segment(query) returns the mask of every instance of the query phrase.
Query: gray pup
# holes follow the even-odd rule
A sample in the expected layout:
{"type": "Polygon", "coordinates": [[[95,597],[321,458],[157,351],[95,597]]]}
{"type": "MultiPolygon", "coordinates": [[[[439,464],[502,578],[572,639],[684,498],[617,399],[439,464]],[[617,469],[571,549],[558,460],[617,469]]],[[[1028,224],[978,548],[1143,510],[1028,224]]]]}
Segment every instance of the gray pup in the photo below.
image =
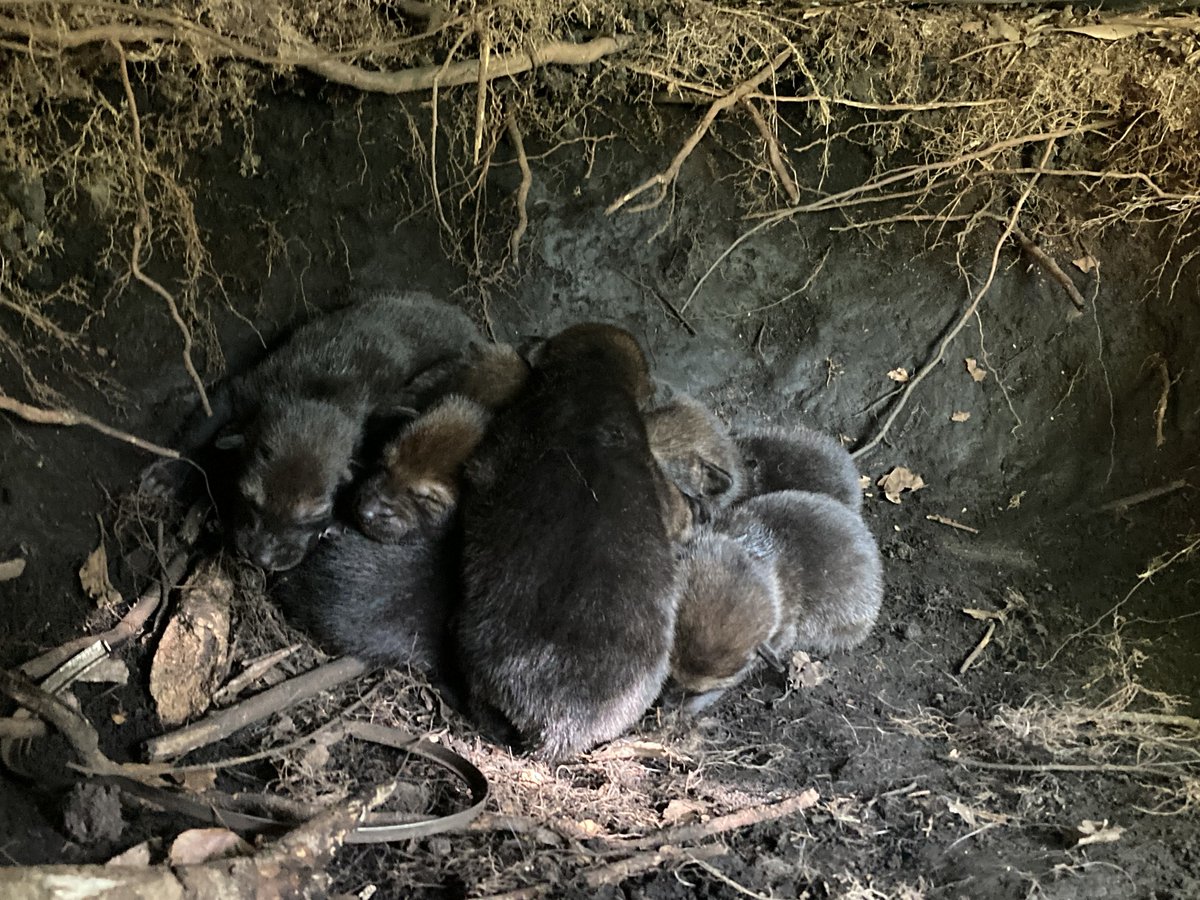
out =
{"type": "Polygon", "coordinates": [[[442,536],[413,535],[406,541],[387,545],[379,544],[349,529],[322,543],[295,568],[281,576],[272,587],[272,596],[294,625],[308,632],[330,651],[351,654],[371,663],[393,667],[410,667],[430,673],[445,673],[449,622],[457,592],[457,555],[442,536]]]}
{"type": "Polygon", "coordinates": [[[462,507],[464,588],[457,637],[472,713],[487,728],[515,731],[525,748],[550,761],[563,759],[619,735],[635,723],[657,696],[667,675],[676,604],[675,561],[663,517],[665,481],[649,449],[640,408],[652,391],[646,359],[630,333],[609,325],[587,324],[569,328],[532,350],[529,383],[509,408],[498,414],[473,459],[466,466],[462,507]]]}
{"type": "Polygon", "coordinates": [[[835,438],[805,426],[797,425],[789,428],[779,427],[758,429],[739,434],[736,439],[745,468],[746,477],[741,492],[741,498],[787,490],[800,490],[826,494],[839,500],[855,512],[860,512],[863,502],[863,493],[859,481],[859,473],[852,457],[835,438]]]}
{"type": "Polygon", "coordinates": [[[859,515],[827,494],[789,490],[757,496],[727,511],[717,527],[743,544],[750,553],[772,560],[782,597],[780,624],[767,649],[777,657],[785,660],[794,647],[822,652],[851,648],[862,642],[873,627],[882,601],[883,589],[882,561],[875,539],[859,515]]]}
{"type": "Polygon", "coordinates": [[[746,676],[758,664],[763,647],[777,634],[781,619],[782,594],[772,558],[754,553],[745,543],[705,526],[682,551],[680,581],[681,585],[671,663],[671,678],[675,687],[690,694],[683,707],[691,714],[703,710],[746,676]]]}
{"type": "Polygon", "coordinates": [[[695,503],[702,516],[728,505],[742,490],[742,466],[739,449],[721,421],[701,403],[687,394],[677,393],[670,400],[646,413],[646,424],[651,450],[667,478],[687,497],[695,503]]]}
{"type": "Polygon", "coordinates": [[[264,569],[281,571],[298,564],[332,520],[335,495],[351,478],[351,464],[370,416],[385,416],[424,405],[456,375],[468,346],[479,334],[462,312],[423,293],[383,294],[309,321],[250,372],[226,382],[221,392],[221,415],[197,423],[185,441],[188,451],[202,446],[222,427],[214,444],[221,449],[241,448],[231,515],[236,549],[264,569]]]}
{"type": "Polygon", "coordinates": [[[451,394],[440,401],[419,418],[409,424],[383,451],[381,469],[365,480],[356,495],[355,514],[362,531],[376,541],[393,542],[404,539],[415,530],[438,532],[446,526],[458,505],[460,471],[484,436],[490,419],[489,410],[467,397],[451,394]]]}

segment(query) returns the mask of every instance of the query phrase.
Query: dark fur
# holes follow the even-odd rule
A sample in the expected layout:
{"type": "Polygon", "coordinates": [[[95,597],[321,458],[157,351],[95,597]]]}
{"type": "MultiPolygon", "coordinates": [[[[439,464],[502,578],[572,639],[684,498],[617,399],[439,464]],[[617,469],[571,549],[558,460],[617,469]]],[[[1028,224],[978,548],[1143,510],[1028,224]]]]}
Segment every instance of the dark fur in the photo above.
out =
{"type": "Polygon", "coordinates": [[[759,429],[737,435],[737,443],[745,468],[746,476],[741,493],[742,498],[778,491],[799,490],[826,494],[839,500],[856,513],[862,509],[863,492],[859,482],[859,473],[853,459],[843,446],[833,437],[804,426],[759,429]]]}
{"type": "Polygon", "coordinates": [[[449,395],[410,424],[383,451],[381,468],[361,485],[356,497],[356,518],[364,533],[378,541],[393,542],[403,539],[416,529],[431,533],[443,529],[458,506],[460,470],[484,436],[490,416],[477,402],[458,395],[449,395]]]}
{"type": "Polygon", "coordinates": [[[738,448],[725,427],[714,414],[692,397],[678,393],[670,400],[646,413],[647,432],[652,451],[667,478],[707,516],[711,512],[725,507],[742,489],[742,465],[738,448]]]}
{"type": "Polygon", "coordinates": [[[485,722],[506,721],[540,757],[556,761],[619,735],[634,723],[657,696],[666,677],[675,612],[675,563],[662,516],[661,475],[649,450],[640,405],[652,390],[644,355],[631,335],[610,325],[572,326],[533,351],[528,385],[508,409],[499,415],[467,468],[462,510],[464,537],[464,593],[458,634],[462,661],[476,717],[485,722]]]}
{"type": "MultiPolygon", "coordinates": [[[[351,479],[351,464],[368,418],[423,405],[455,376],[468,345],[478,334],[462,312],[423,293],[381,295],[316,319],[298,328],[286,342],[249,372],[230,381],[224,392],[225,429],[214,441],[217,447],[241,448],[235,464],[237,491],[231,515],[234,543],[243,554],[267,570],[286,570],[302,559],[331,520],[336,492],[351,479]]],[[[198,421],[190,441],[211,439],[218,423],[198,421]]]]}
{"type": "Polygon", "coordinates": [[[768,646],[777,657],[786,659],[793,646],[820,652],[851,648],[864,640],[876,620],[883,595],[882,561],[875,540],[861,517],[841,502],[825,494],[802,491],[782,491],[753,498],[731,509],[718,523],[721,530],[740,541],[750,552],[773,560],[783,602],[780,628],[768,646]]]}
{"type": "Polygon", "coordinates": [[[530,366],[512,345],[502,343],[473,345],[464,369],[455,382],[455,392],[466,396],[485,407],[494,410],[502,408],[512,403],[525,385],[529,376],[530,366]]]}
{"type": "Polygon", "coordinates": [[[743,679],[757,665],[759,651],[779,630],[782,598],[773,559],[756,555],[741,542],[706,526],[682,551],[679,603],[671,659],[671,677],[676,687],[692,695],[685,706],[696,713],[717,699],[726,690],[743,679]]]}
{"type": "Polygon", "coordinates": [[[302,563],[276,580],[271,594],[293,624],[309,633],[330,651],[351,654],[372,663],[393,667],[411,667],[435,674],[450,671],[446,664],[449,624],[457,592],[457,555],[449,538],[417,534],[397,544],[379,544],[350,529],[321,543],[302,563]]]}

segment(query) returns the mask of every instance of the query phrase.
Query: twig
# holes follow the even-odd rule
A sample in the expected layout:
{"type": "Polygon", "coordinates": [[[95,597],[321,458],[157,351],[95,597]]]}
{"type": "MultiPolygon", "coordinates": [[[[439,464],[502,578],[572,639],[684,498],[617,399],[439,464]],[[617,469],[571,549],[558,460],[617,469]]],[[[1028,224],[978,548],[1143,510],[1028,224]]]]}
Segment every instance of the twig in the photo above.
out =
{"type": "Polygon", "coordinates": [[[765,143],[767,148],[768,158],[783,188],[793,205],[800,203],[800,193],[784,162],[777,138],[750,98],[742,98],[741,103],[749,114],[765,143]]]}
{"type": "Polygon", "coordinates": [[[993,619],[988,622],[984,635],[977,645],[966,658],[960,666],[958,672],[959,676],[965,674],[969,668],[973,665],[984,650],[990,643],[996,629],[997,622],[993,619]]]}
{"type": "Polygon", "coordinates": [[[221,706],[236,699],[242,691],[296,651],[302,645],[293,643],[291,646],[267,653],[248,663],[243,670],[217,691],[213,698],[214,705],[221,706]]]}
{"type": "Polygon", "coordinates": [[[1171,386],[1171,381],[1166,360],[1161,354],[1155,354],[1152,359],[1161,381],[1161,391],[1159,399],[1156,405],[1154,417],[1156,438],[1155,443],[1156,448],[1160,448],[1165,445],[1164,425],[1165,417],[1168,408],[1169,394],[1171,386]]]}
{"type": "Polygon", "coordinates": [[[148,759],[157,760],[179,756],[222,739],[260,720],[369,671],[370,665],[353,657],[343,657],[260,693],[238,704],[211,715],[195,723],[147,742],[148,759]]]}
{"type": "Polygon", "coordinates": [[[989,762],[966,757],[954,757],[951,761],[971,767],[999,771],[1018,772],[1063,772],[1176,775],[1194,768],[1194,763],[1185,760],[1177,763],[1165,762],[1150,762],[1139,764],[1115,764],[1111,763],[1083,764],[1054,763],[1036,764],[1001,763],[989,762]]]}
{"type": "Polygon", "coordinates": [[[925,519],[976,535],[980,533],[979,529],[964,524],[939,514],[928,514],[925,519]]]}
{"type": "Polygon", "coordinates": [[[1120,512],[1132,506],[1149,501],[1184,488],[1190,483],[1185,479],[1176,479],[1164,485],[1149,489],[1106,503],[1099,507],[1100,512],[1120,512]]]}
{"type": "MultiPolygon", "coordinates": [[[[1024,251],[1034,258],[1065,290],[1073,303],[1080,312],[1086,311],[1086,300],[1067,273],[1060,267],[1055,259],[1039,246],[1018,227],[1014,225],[1011,230],[1012,235],[1017,239],[1024,251]]],[[[1006,217],[990,212],[983,212],[982,216],[1004,223],[1008,221],[1006,217]]]]}
{"type": "MultiPolygon", "coordinates": [[[[1002,246],[1014,228],[1024,205],[1038,180],[1036,174],[1028,182],[1009,216],[1004,231],[994,246],[989,271],[986,279],[963,314],[942,339],[933,358],[925,363],[912,379],[906,384],[875,436],[855,450],[851,455],[855,458],[861,457],[878,445],[886,435],[916,388],[942,360],[949,345],[976,313],[984,297],[990,289],[997,273],[1002,246]]],[[[1046,143],[1039,166],[1044,166],[1053,151],[1056,138],[1050,136],[1046,143]]]]}
{"type": "Polygon", "coordinates": [[[668,189],[675,180],[684,162],[706,134],[718,115],[724,110],[736,104],[776,71],[791,55],[791,49],[780,52],[767,66],[714,102],[665,170],[653,176],[613,201],[606,209],[607,215],[616,212],[632,200],[650,189],[657,187],[658,191],[654,199],[645,202],[630,210],[638,213],[658,206],[667,195],[668,189]]]}
{"type": "Polygon", "coordinates": [[[473,166],[479,164],[486,118],[486,108],[488,85],[488,80],[486,76],[491,53],[490,29],[477,19],[475,25],[475,31],[480,44],[480,62],[478,67],[475,127],[472,150],[473,166]]]}
{"type": "Polygon", "coordinates": [[[69,641],[34,658],[20,666],[20,671],[27,677],[37,679],[44,677],[80,651],[100,641],[104,641],[115,650],[140,634],[146,623],[162,601],[164,593],[164,582],[167,592],[176,585],[186,571],[188,556],[187,550],[181,550],[174,555],[167,564],[163,581],[157,582],[145,591],[114,627],[98,635],[83,636],[69,641]]]}
{"type": "Polygon", "coordinates": [[[667,864],[692,860],[707,860],[728,854],[730,848],[717,844],[691,848],[684,848],[672,846],[663,846],[654,851],[643,853],[615,862],[590,869],[584,872],[582,880],[587,887],[593,889],[606,885],[619,884],[628,878],[648,872],[667,864]]]}
{"type": "Polygon", "coordinates": [[[52,694],[44,690],[20,674],[0,669],[0,691],[21,706],[56,728],[67,740],[78,755],[82,763],[90,769],[101,772],[111,773],[119,768],[104,755],[99,748],[99,737],[95,729],[83,715],[52,694]]]}
{"type": "Polygon", "coordinates": [[[44,737],[48,731],[44,722],[38,719],[15,717],[0,718],[0,741],[19,740],[24,740],[44,737]]]}
{"type": "Polygon", "coordinates": [[[157,294],[166,302],[171,316],[183,337],[183,364],[195,386],[206,415],[210,417],[214,414],[202,381],[194,365],[191,356],[193,341],[191,333],[183,319],[173,295],[158,282],[142,272],[140,262],[144,232],[149,231],[150,213],[145,187],[145,150],[142,138],[140,120],[135,97],[129,77],[126,56],[122,45],[116,40],[111,42],[118,55],[120,62],[119,72],[124,89],[131,120],[132,140],[138,159],[132,170],[134,185],[138,203],[137,219],[133,226],[130,256],[130,267],[133,277],[157,294]]]}
{"type": "Polygon", "coordinates": [[[521,181],[518,188],[516,198],[518,221],[509,241],[510,252],[514,265],[518,264],[520,244],[528,226],[527,200],[532,181],[532,175],[524,147],[522,135],[514,116],[510,115],[507,121],[508,132],[515,149],[521,174],[521,181]]]}
{"type": "Polygon", "coordinates": [[[774,804],[752,807],[714,818],[705,823],[667,828],[623,844],[624,848],[640,850],[694,841],[729,831],[783,818],[812,807],[819,801],[819,792],[815,789],[809,788],[799,795],[774,804]]]}
{"type": "Polygon", "coordinates": [[[30,423],[70,427],[80,425],[90,428],[102,434],[125,442],[151,453],[171,459],[178,459],[182,457],[178,451],[158,445],[126,432],[114,428],[86,414],[70,409],[48,409],[32,406],[0,393],[0,410],[11,413],[30,423]]]}

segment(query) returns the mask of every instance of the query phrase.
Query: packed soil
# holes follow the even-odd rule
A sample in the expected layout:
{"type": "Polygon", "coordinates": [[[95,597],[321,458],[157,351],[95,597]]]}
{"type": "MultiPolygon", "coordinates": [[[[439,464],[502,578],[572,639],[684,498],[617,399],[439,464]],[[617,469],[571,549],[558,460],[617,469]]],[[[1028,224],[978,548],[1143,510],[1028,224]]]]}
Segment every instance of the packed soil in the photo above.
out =
{"type": "MultiPolygon", "coordinates": [[[[1200,532],[1194,499],[1200,402],[1200,300],[1195,267],[1159,269],[1169,246],[1154,233],[1111,234],[1101,245],[1046,245],[1087,300],[1082,313],[1034,258],[1005,243],[992,287],[937,366],[911,393],[881,443],[857,459],[867,482],[864,514],[884,553],[887,594],[875,631],[858,649],[759,673],[694,720],[656,709],[633,736],[553,770],[489,745],[414,676],[372,677],[223,747],[213,758],[298,732],[379,686],[375,713],[426,729],[479,765],[492,781],[491,826],[414,842],[343,849],[333,866],[337,889],[360,896],[472,897],[543,884],[556,897],[1200,897],[1200,770],[1194,717],[1200,716],[1200,635],[1191,544],[1200,532]],[[803,813],[718,835],[728,852],[697,862],[683,855],[617,882],[588,887],[585,873],[615,859],[620,840],[797,795],[813,787],[820,797],[803,813]],[[898,466],[921,476],[925,486],[890,502],[876,482],[898,466]]],[[[957,246],[952,226],[847,229],[841,212],[791,219],[740,244],[688,298],[697,280],[747,226],[745,185],[723,176],[745,132],[726,125],[692,152],[666,202],[650,212],[605,214],[612,199],[664,167],[696,119],[686,107],[637,123],[643,138],[529,149],[534,171],[520,261],[483,294],[448,252],[435,210],[409,190],[426,164],[396,150],[406,107],[395,99],[353,99],[315,85],[265,97],[254,117],[256,172],[242,170],[240,134],[195,160],[199,219],[231,300],[217,327],[230,370],[248,366],[286,326],[375,288],[423,288],[459,304],[500,339],[515,341],[589,319],[620,323],[640,337],[657,377],[702,399],[733,427],[806,422],[861,446],[877,434],[909,376],[921,369],[985,280],[1001,224],[957,246]]],[[[131,491],[148,456],[87,429],[39,428],[8,420],[0,444],[0,559],[25,558],[25,572],[0,586],[0,664],[11,666],[110,618],[81,592],[77,570],[106,531],[115,584],[128,599],[146,584],[111,537],[117,498],[131,491]]],[[[151,293],[130,287],[113,298],[90,333],[127,401],[115,407],[47,358],[33,364],[83,411],[164,444],[196,400],[181,360],[179,335],[151,293]]],[[[5,774],[0,785],[0,859],[11,864],[102,861],[148,836],[168,838],[188,825],[115,804],[110,791],[5,774]]],[[[142,740],[161,731],[146,694],[152,638],[122,652],[132,672],[127,685],[80,685],[76,694],[112,758],[137,758],[142,740]]],[[[220,778],[297,794],[390,776],[403,762],[358,755],[307,755],[220,778]]],[[[115,275],[92,271],[98,238],[84,226],[40,276],[48,284],[83,273],[103,292],[115,275]]],[[[826,192],[860,182],[874,165],[869,149],[846,148],[823,175],[826,192]]],[[[493,167],[488,193],[508,228],[520,172],[513,164],[493,167]]],[[[452,807],[460,798],[432,774],[416,772],[414,805],[452,807]]],[[[271,642],[262,616],[240,617],[243,659],[271,642]]],[[[641,114],[616,107],[602,113],[627,126],[641,114]]],[[[812,184],[822,160],[797,158],[812,184]]],[[[0,388],[19,393],[17,374],[4,369],[0,388]]]]}

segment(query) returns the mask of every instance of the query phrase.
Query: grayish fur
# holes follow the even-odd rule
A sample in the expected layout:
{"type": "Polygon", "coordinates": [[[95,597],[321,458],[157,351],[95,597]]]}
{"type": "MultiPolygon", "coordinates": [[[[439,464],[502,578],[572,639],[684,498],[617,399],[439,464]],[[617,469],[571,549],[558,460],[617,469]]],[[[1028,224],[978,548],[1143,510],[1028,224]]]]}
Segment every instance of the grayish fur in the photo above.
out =
{"type": "Polygon", "coordinates": [[[773,427],[757,429],[738,434],[736,439],[745,467],[746,475],[740,498],[787,490],[800,490],[826,494],[837,499],[857,513],[862,509],[863,492],[859,482],[859,472],[849,452],[834,437],[805,426],[796,425],[789,427],[773,427]]]}

